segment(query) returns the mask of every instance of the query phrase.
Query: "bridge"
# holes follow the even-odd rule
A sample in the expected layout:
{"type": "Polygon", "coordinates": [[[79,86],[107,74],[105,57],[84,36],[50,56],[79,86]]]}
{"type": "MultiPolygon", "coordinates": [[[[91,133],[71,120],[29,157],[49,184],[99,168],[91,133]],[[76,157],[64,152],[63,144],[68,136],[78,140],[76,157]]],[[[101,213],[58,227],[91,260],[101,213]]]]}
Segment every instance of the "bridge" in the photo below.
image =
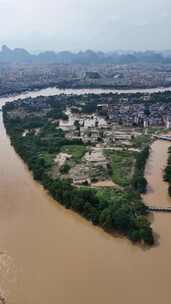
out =
{"type": "Polygon", "coordinates": [[[149,211],[156,212],[164,212],[171,213],[171,207],[161,207],[147,206],[149,211]]]}
{"type": "Polygon", "coordinates": [[[154,137],[158,139],[167,141],[171,141],[171,136],[167,135],[163,135],[159,136],[160,135],[154,135],[154,137]]]}

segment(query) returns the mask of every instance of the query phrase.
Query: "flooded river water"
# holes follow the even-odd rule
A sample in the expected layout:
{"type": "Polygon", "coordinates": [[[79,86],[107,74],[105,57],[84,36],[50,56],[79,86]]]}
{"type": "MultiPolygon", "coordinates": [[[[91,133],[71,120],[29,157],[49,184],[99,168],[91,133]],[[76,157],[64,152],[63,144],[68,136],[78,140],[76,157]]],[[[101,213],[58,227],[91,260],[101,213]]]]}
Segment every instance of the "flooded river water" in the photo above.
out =
{"type": "MultiPolygon", "coordinates": [[[[95,227],[74,213],[65,209],[52,200],[39,184],[34,181],[26,166],[14,151],[5,132],[1,114],[0,117],[0,291],[6,298],[8,304],[45,304],[49,303],[70,304],[102,304],[106,303],[129,304],[145,303],[156,304],[171,304],[171,214],[155,214],[152,220],[154,232],[158,235],[158,244],[154,247],[146,250],[132,244],[125,238],[115,238],[107,234],[100,229],[95,227]]],[[[157,141],[152,146],[151,154],[147,166],[146,173],[149,183],[149,189],[144,199],[147,203],[158,206],[170,206],[171,201],[167,193],[167,184],[162,181],[162,171],[166,164],[169,143],[157,141]]],[[[12,99],[2,98],[1,103],[12,99]]]]}

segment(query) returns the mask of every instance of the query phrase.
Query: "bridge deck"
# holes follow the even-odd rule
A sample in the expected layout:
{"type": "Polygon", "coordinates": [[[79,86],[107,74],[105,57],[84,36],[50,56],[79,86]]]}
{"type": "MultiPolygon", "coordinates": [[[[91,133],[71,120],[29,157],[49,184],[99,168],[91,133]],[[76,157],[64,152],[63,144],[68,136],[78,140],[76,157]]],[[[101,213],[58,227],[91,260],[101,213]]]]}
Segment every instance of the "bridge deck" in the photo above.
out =
{"type": "Polygon", "coordinates": [[[160,135],[155,135],[156,138],[162,140],[167,141],[171,141],[171,136],[167,135],[163,135],[159,136],[160,135]]]}
{"type": "Polygon", "coordinates": [[[160,207],[148,206],[149,211],[158,212],[170,212],[171,214],[171,207],[167,207],[163,208],[165,207],[160,207]]]}

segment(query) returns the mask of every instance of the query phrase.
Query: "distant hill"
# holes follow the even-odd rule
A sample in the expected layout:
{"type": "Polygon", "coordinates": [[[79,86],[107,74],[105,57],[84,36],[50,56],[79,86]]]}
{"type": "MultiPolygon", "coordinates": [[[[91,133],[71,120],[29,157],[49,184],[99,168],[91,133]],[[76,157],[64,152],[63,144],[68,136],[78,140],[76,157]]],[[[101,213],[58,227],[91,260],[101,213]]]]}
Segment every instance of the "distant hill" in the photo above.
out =
{"type": "Polygon", "coordinates": [[[39,55],[34,55],[30,53],[26,50],[21,48],[11,49],[4,45],[0,52],[0,63],[32,63],[47,64],[51,63],[72,64],[119,64],[142,63],[171,63],[171,51],[161,52],[148,51],[142,52],[111,52],[113,53],[96,52],[89,50],[82,52],[74,53],[67,51],[59,52],[57,53],[52,51],[48,51],[37,54],[39,55]]]}

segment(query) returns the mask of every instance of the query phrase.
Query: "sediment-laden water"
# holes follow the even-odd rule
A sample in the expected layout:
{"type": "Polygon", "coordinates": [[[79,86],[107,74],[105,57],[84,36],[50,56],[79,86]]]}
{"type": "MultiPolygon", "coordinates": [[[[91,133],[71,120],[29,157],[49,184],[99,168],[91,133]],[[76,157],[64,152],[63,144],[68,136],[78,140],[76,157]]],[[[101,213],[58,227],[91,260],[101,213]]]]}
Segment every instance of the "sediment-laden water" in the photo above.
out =
{"type": "MultiPolygon", "coordinates": [[[[153,220],[153,229],[159,236],[157,246],[145,250],[132,244],[125,238],[115,238],[107,234],[100,229],[95,227],[71,211],[66,210],[51,199],[38,183],[34,182],[27,168],[11,146],[3,125],[1,114],[0,117],[0,293],[5,296],[8,304],[45,304],[49,303],[72,304],[102,304],[106,303],[111,304],[115,303],[120,304],[142,304],[146,303],[155,304],[171,304],[171,214],[154,214],[153,220]]],[[[167,184],[162,181],[162,171],[166,164],[169,143],[157,141],[152,146],[151,154],[147,166],[146,173],[149,183],[149,190],[143,199],[148,203],[158,206],[170,206],[171,201],[167,193],[167,184]]],[[[3,103],[13,98],[3,98],[0,102],[3,103]]],[[[29,93],[29,95],[35,96],[39,92],[29,93]]]]}

